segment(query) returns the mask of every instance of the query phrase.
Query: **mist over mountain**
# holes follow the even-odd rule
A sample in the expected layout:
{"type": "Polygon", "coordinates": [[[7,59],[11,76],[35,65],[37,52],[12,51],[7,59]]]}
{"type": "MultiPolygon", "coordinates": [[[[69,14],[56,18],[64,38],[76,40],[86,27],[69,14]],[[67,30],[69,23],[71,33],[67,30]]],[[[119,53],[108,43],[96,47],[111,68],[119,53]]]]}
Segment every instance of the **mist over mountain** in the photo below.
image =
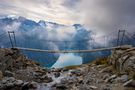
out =
{"type": "MultiPolygon", "coordinates": [[[[1,30],[0,34],[2,35],[4,33],[6,34],[2,36],[0,36],[1,40],[0,45],[2,47],[11,47],[10,43],[9,42],[9,38],[7,32],[10,31],[15,31],[16,40],[17,44],[17,47],[32,48],[38,49],[53,50],[86,50],[91,49],[96,47],[100,47],[103,45],[97,42],[96,42],[94,37],[95,33],[94,34],[91,30],[87,30],[83,25],[77,24],[70,26],[59,24],[52,22],[45,21],[41,20],[38,22],[33,21],[25,18],[23,17],[12,17],[8,16],[0,19],[0,24],[1,30]]],[[[70,65],[73,60],[72,58],[71,60],[70,61],[70,56],[75,58],[73,59],[76,60],[76,62],[72,65],[74,65],[79,62],[79,64],[86,63],[87,63],[96,58],[96,56],[102,56],[109,55],[110,52],[109,51],[90,53],[74,53],[68,54],[70,53],[65,53],[64,55],[59,53],[51,54],[53,53],[46,53],[26,51],[23,51],[24,54],[30,58],[36,60],[42,64],[43,66],[50,67],[54,64],[56,65],[54,66],[59,66],[60,64],[64,64],[64,65],[68,62],[70,65]],[[75,59],[78,59],[79,57],[79,60],[78,61],[75,59]],[[63,63],[64,60],[68,60],[64,62],[63,63]],[[58,63],[58,65],[55,64],[58,63]]],[[[115,43],[114,41],[112,44],[115,43]]]]}

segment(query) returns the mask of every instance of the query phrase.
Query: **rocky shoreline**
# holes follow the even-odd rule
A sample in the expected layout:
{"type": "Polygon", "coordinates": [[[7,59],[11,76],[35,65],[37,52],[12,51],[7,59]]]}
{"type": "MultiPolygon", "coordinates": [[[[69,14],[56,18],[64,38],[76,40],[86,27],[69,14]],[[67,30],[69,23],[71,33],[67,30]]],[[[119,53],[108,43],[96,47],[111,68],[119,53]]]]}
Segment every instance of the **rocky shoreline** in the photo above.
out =
{"type": "Polygon", "coordinates": [[[63,68],[53,68],[51,69],[43,68],[36,62],[34,62],[23,55],[16,49],[0,49],[0,90],[135,90],[135,49],[131,50],[133,47],[124,48],[118,49],[112,51],[112,55],[110,57],[100,58],[89,64],[82,65],[78,66],[71,66],[63,68]],[[115,67],[118,62],[120,67],[115,67]],[[120,63],[123,63],[122,66],[120,63]],[[119,72],[119,70],[121,71],[123,72],[119,72]],[[126,51],[129,50],[130,48],[130,51],[126,51]]]}

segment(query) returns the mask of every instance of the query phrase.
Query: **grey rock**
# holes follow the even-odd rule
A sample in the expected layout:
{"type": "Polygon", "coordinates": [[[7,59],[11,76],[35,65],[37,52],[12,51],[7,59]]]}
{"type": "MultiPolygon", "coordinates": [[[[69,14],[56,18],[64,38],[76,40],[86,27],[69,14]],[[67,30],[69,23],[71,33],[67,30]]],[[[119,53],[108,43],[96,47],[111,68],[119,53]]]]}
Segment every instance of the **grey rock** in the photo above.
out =
{"type": "Polygon", "coordinates": [[[64,84],[68,83],[69,80],[66,78],[62,78],[61,81],[62,84],[64,84]]]}
{"type": "Polygon", "coordinates": [[[118,83],[124,83],[129,80],[129,76],[127,75],[123,75],[120,77],[118,77],[114,80],[118,83]]]}
{"type": "Polygon", "coordinates": [[[7,77],[9,78],[4,78],[1,82],[2,84],[13,83],[15,82],[15,78],[13,77],[7,77]]]}
{"type": "Polygon", "coordinates": [[[14,83],[6,83],[6,87],[13,87],[14,85],[14,83]]]}
{"type": "Polygon", "coordinates": [[[7,81],[11,82],[15,82],[15,78],[14,77],[10,77],[6,79],[7,81]]]}
{"type": "Polygon", "coordinates": [[[6,84],[7,80],[2,80],[1,82],[2,84],[6,84]]]}
{"type": "Polygon", "coordinates": [[[25,82],[22,86],[22,89],[20,90],[29,90],[29,82],[25,82]]]}
{"type": "Polygon", "coordinates": [[[112,67],[111,66],[109,67],[104,68],[100,71],[98,72],[102,73],[107,72],[108,73],[112,72],[112,67]]]}
{"type": "Polygon", "coordinates": [[[61,75],[59,74],[61,73],[57,72],[53,74],[55,75],[54,76],[57,78],[61,75]]]}
{"type": "Polygon", "coordinates": [[[61,72],[61,69],[59,68],[55,68],[51,69],[51,72],[61,72]]]}
{"type": "Polygon", "coordinates": [[[112,83],[113,81],[117,76],[116,75],[112,75],[111,77],[106,79],[105,82],[109,82],[112,83]]]}
{"type": "Polygon", "coordinates": [[[101,90],[112,90],[108,87],[105,87],[101,90]]]}
{"type": "Polygon", "coordinates": [[[95,86],[90,86],[90,88],[94,90],[98,88],[95,86]]]}
{"type": "Polygon", "coordinates": [[[53,79],[52,78],[47,76],[48,75],[45,75],[41,77],[41,81],[46,82],[44,83],[49,83],[53,81],[53,79]]]}
{"type": "Polygon", "coordinates": [[[68,88],[67,87],[65,84],[58,84],[57,86],[56,84],[56,89],[60,90],[64,90],[68,88]]]}
{"type": "Polygon", "coordinates": [[[36,82],[31,82],[29,85],[29,89],[37,89],[38,87],[38,83],[36,82]]]}
{"type": "Polygon", "coordinates": [[[16,80],[15,83],[15,85],[19,85],[17,86],[23,85],[23,81],[21,80],[16,80]]]}
{"type": "Polygon", "coordinates": [[[132,80],[132,79],[128,81],[123,84],[124,87],[135,87],[135,80],[132,80]]]}
{"type": "Polygon", "coordinates": [[[73,70],[72,69],[71,74],[78,76],[81,76],[82,75],[82,71],[80,70],[73,70]]]}
{"type": "Polygon", "coordinates": [[[101,90],[111,90],[110,84],[106,84],[108,85],[103,85],[101,88],[101,90]]]}
{"type": "Polygon", "coordinates": [[[5,71],[4,74],[5,76],[10,77],[14,77],[14,73],[9,71],[5,71]]]}
{"type": "Polygon", "coordinates": [[[128,81],[129,78],[128,75],[122,75],[120,78],[121,83],[122,82],[124,82],[128,81]]]}
{"type": "Polygon", "coordinates": [[[102,78],[104,79],[102,80],[105,80],[111,76],[109,74],[105,74],[102,78]]]}

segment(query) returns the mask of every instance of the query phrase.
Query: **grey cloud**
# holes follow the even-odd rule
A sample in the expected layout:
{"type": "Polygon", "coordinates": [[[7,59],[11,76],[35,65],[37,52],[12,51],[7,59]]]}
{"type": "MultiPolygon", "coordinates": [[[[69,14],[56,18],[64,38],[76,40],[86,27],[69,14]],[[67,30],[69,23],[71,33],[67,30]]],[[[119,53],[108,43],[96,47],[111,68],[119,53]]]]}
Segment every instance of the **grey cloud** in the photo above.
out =
{"type": "Polygon", "coordinates": [[[130,30],[128,31],[133,32],[135,28],[134,24],[135,22],[135,0],[56,0],[12,0],[14,1],[8,0],[1,0],[0,3],[0,16],[11,14],[13,14],[30,18],[30,19],[37,20],[41,19],[58,22],[59,23],[69,24],[80,23],[86,26],[90,29],[100,34],[108,33],[112,31],[112,30],[125,29],[130,30]]]}
{"type": "Polygon", "coordinates": [[[85,16],[83,22],[84,23],[91,28],[92,28],[99,32],[107,32],[107,33],[113,30],[119,29],[123,28],[121,29],[128,29],[129,31],[133,31],[133,26],[135,22],[135,9],[134,11],[135,7],[135,0],[84,0],[83,2],[82,0],[82,5],[80,6],[81,12],[82,10],[84,14],[85,12],[85,16]]]}
{"type": "Polygon", "coordinates": [[[68,8],[74,9],[77,8],[78,4],[82,1],[80,0],[63,0],[62,5],[68,8]]]}

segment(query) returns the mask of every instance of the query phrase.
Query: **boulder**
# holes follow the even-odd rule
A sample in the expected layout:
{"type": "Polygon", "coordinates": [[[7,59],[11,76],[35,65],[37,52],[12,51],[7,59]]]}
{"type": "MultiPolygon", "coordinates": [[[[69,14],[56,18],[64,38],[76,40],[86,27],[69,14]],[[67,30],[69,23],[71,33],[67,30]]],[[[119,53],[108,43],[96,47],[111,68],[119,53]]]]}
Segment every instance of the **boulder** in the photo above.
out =
{"type": "Polygon", "coordinates": [[[38,83],[33,81],[31,82],[25,82],[22,86],[21,90],[38,90],[38,83]]]}
{"type": "Polygon", "coordinates": [[[27,82],[25,82],[22,86],[21,90],[29,90],[29,83],[27,82]]]}
{"type": "Polygon", "coordinates": [[[45,75],[41,77],[41,81],[46,82],[44,83],[49,83],[53,81],[51,77],[49,77],[46,75],[45,75]]]}
{"type": "Polygon", "coordinates": [[[108,74],[104,74],[102,77],[103,80],[105,80],[111,76],[107,73],[108,74]]]}
{"type": "Polygon", "coordinates": [[[92,90],[96,90],[98,88],[95,86],[90,86],[90,87],[92,90]]]}
{"type": "Polygon", "coordinates": [[[5,76],[10,77],[14,77],[14,73],[10,71],[5,71],[4,74],[5,76]]]}
{"type": "Polygon", "coordinates": [[[6,87],[8,88],[9,87],[14,87],[14,83],[10,82],[12,83],[8,82],[10,83],[6,83],[6,87]]]}
{"type": "Polygon", "coordinates": [[[8,82],[15,82],[15,78],[13,77],[8,77],[4,79],[8,82]]]}
{"type": "Polygon", "coordinates": [[[69,80],[66,78],[62,78],[61,81],[62,84],[67,84],[69,80]]]}
{"type": "Polygon", "coordinates": [[[11,90],[9,89],[13,90],[11,88],[15,87],[15,78],[11,77],[6,77],[8,78],[3,78],[3,80],[1,82],[1,89],[0,90],[11,90]]]}
{"type": "Polygon", "coordinates": [[[57,84],[56,87],[56,89],[61,90],[66,90],[67,88],[68,87],[64,84],[57,84]]]}
{"type": "Polygon", "coordinates": [[[60,68],[53,68],[52,67],[51,72],[61,72],[62,69],[60,68]]]}
{"type": "Polygon", "coordinates": [[[60,74],[59,72],[55,72],[54,74],[55,78],[57,78],[61,75],[60,74]]]}
{"type": "Polygon", "coordinates": [[[120,81],[124,83],[124,82],[128,81],[129,78],[128,75],[123,75],[120,77],[120,81]]]}
{"type": "Polygon", "coordinates": [[[123,84],[124,87],[135,87],[135,80],[132,80],[132,79],[128,81],[123,84]]]}
{"type": "Polygon", "coordinates": [[[83,74],[81,70],[71,70],[71,74],[73,75],[80,76],[83,74]]]}
{"type": "Polygon", "coordinates": [[[112,72],[112,66],[111,66],[104,68],[100,71],[98,72],[102,73],[106,73],[104,72],[108,73],[112,72]]]}
{"type": "Polygon", "coordinates": [[[23,85],[23,81],[21,80],[16,80],[15,82],[15,86],[16,85],[18,86],[23,85]]]}
{"type": "Polygon", "coordinates": [[[6,81],[5,79],[1,81],[2,84],[6,84],[7,80],[6,81]]]}
{"type": "Polygon", "coordinates": [[[28,87],[29,85],[29,89],[37,89],[38,87],[38,83],[36,82],[33,82],[29,83],[28,87]]]}
{"type": "Polygon", "coordinates": [[[103,87],[104,88],[100,90],[111,90],[111,88],[107,86],[103,87]]]}
{"type": "Polygon", "coordinates": [[[112,83],[115,78],[117,78],[117,76],[116,75],[112,75],[111,77],[106,79],[105,82],[107,82],[112,83]]]}

